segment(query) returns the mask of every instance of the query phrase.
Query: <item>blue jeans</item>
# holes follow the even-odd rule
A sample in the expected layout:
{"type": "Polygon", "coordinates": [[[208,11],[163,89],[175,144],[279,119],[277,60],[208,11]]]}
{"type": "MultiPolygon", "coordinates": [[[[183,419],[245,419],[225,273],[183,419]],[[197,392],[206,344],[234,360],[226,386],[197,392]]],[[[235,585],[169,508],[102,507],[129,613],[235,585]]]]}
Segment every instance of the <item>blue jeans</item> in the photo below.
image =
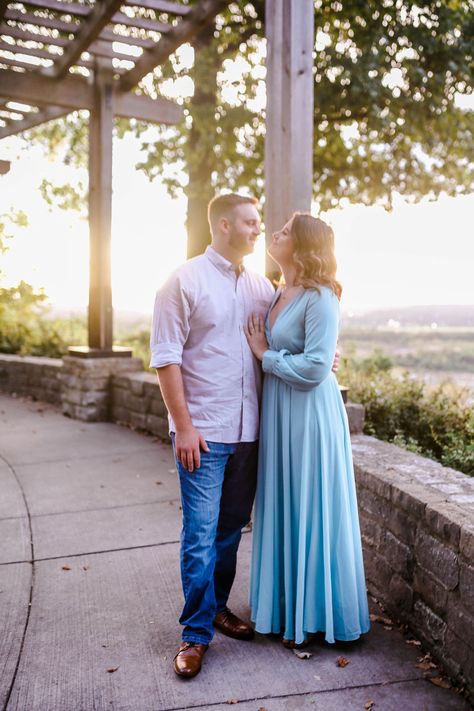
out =
{"type": "MultiPolygon", "coordinates": [[[[184,626],[182,640],[208,644],[214,634],[213,621],[216,614],[225,608],[236,572],[237,552],[241,537],[241,529],[249,522],[256,486],[258,442],[247,442],[226,444],[207,441],[210,452],[201,452],[201,467],[190,474],[176,459],[180,482],[183,522],[181,537],[181,576],[185,603],[179,622],[184,626]]],[[[172,433],[173,449],[175,446],[175,439],[172,433]]]]}

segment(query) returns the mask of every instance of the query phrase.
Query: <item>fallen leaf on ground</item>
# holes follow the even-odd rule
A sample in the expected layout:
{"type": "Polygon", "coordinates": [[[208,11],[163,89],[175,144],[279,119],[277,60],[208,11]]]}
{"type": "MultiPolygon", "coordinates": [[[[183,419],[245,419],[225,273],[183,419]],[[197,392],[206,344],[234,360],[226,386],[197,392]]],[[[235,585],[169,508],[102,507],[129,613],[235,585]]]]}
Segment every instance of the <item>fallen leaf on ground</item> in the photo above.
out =
{"type": "Polygon", "coordinates": [[[266,711],[268,710],[264,707],[261,707],[257,710],[260,711],[266,711]]]}
{"type": "Polygon", "coordinates": [[[336,660],[336,663],[338,667],[344,667],[348,665],[349,664],[349,660],[346,658],[342,656],[338,656],[336,660]]]}
{"type": "Polygon", "coordinates": [[[109,673],[113,673],[117,671],[119,667],[117,666],[118,667],[113,667],[107,668],[106,672],[107,671],[109,673]]]}
{"type": "Polygon", "coordinates": [[[451,688],[451,684],[448,679],[443,678],[438,676],[439,677],[428,677],[428,680],[433,684],[441,688],[447,689],[451,688]]]}
{"type": "Polygon", "coordinates": [[[431,662],[427,661],[423,661],[421,662],[416,664],[415,666],[420,669],[423,670],[428,670],[437,666],[431,662]]]}
{"type": "Polygon", "coordinates": [[[383,628],[388,631],[392,631],[393,627],[389,625],[384,625],[383,628]]]}
{"type": "Polygon", "coordinates": [[[312,653],[303,651],[299,651],[298,649],[292,649],[293,653],[300,659],[308,659],[312,657],[312,653]]]}
{"type": "Polygon", "coordinates": [[[158,485],[162,485],[162,482],[160,481],[155,481],[155,484],[158,485]]]}
{"type": "Polygon", "coordinates": [[[368,711],[369,711],[373,708],[374,704],[374,701],[370,700],[364,705],[364,709],[365,709],[368,711]]]}
{"type": "Polygon", "coordinates": [[[226,701],[225,703],[231,705],[240,703],[239,702],[239,700],[234,698],[226,701]]]}
{"type": "Polygon", "coordinates": [[[370,618],[371,622],[376,622],[380,623],[384,625],[393,625],[393,621],[390,618],[379,615],[374,614],[370,614],[370,618]]]}
{"type": "Polygon", "coordinates": [[[89,570],[89,566],[87,565],[85,566],[83,566],[83,570],[85,571],[89,570]]]}
{"type": "Polygon", "coordinates": [[[421,642],[417,640],[413,639],[409,639],[411,640],[405,640],[405,643],[410,645],[417,646],[421,646],[421,642]]]}
{"type": "Polygon", "coordinates": [[[69,565],[63,565],[62,568],[62,570],[68,571],[72,569],[71,568],[69,565]]]}
{"type": "Polygon", "coordinates": [[[430,653],[426,653],[423,657],[418,658],[418,662],[415,666],[423,670],[429,670],[427,669],[437,668],[437,666],[432,660],[430,653]]]}

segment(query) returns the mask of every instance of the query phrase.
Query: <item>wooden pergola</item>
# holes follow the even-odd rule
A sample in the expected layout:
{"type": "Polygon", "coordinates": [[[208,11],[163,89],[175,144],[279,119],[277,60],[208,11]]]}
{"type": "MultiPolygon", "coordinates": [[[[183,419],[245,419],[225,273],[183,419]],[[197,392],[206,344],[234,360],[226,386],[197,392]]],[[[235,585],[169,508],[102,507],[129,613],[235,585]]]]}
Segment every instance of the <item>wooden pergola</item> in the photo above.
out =
{"type": "MultiPolygon", "coordinates": [[[[231,0],[196,0],[192,2],[161,0],[34,0],[18,2],[0,1],[0,139],[16,134],[79,109],[89,110],[89,213],[90,235],[89,347],[76,355],[105,356],[124,354],[113,348],[111,274],[112,148],[113,121],[116,116],[163,124],[176,124],[182,120],[183,112],[180,105],[162,97],[151,98],[136,90],[141,80],[155,68],[165,62],[181,44],[189,42],[229,4],[231,0]]],[[[267,122],[265,167],[266,177],[265,221],[268,235],[285,221],[294,209],[310,209],[312,188],[313,60],[313,0],[266,0],[267,66],[267,122]]]]}

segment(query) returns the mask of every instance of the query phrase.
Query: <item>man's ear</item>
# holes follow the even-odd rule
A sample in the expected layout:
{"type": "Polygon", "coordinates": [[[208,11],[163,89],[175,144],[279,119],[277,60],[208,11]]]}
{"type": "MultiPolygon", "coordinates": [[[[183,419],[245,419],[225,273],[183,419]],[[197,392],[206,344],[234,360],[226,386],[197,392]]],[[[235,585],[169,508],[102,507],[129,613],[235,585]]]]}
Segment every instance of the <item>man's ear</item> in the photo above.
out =
{"type": "Polygon", "coordinates": [[[230,222],[228,218],[224,216],[219,219],[218,226],[222,233],[227,234],[228,234],[230,227],[230,222]]]}

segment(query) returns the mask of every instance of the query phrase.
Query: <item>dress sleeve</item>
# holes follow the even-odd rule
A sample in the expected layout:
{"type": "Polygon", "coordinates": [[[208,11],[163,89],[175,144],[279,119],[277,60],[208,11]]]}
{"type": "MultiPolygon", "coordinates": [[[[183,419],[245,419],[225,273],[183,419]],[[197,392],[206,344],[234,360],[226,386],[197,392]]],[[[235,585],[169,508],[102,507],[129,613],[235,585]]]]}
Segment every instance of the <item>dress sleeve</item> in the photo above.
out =
{"type": "Polygon", "coordinates": [[[286,348],[280,351],[268,350],[263,355],[262,365],[264,372],[272,374],[297,390],[310,390],[319,385],[330,374],[335,354],[338,335],[339,309],[339,303],[335,294],[327,288],[321,288],[321,294],[313,292],[308,301],[304,317],[305,335],[304,352],[292,355],[286,348]]]}
{"type": "Polygon", "coordinates": [[[173,364],[181,365],[183,348],[189,334],[190,326],[189,322],[191,309],[189,296],[184,289],[179,275],[174,273],[156,294],[150,341],[151,356],[150,367],[158,368],[173,364]]]}

